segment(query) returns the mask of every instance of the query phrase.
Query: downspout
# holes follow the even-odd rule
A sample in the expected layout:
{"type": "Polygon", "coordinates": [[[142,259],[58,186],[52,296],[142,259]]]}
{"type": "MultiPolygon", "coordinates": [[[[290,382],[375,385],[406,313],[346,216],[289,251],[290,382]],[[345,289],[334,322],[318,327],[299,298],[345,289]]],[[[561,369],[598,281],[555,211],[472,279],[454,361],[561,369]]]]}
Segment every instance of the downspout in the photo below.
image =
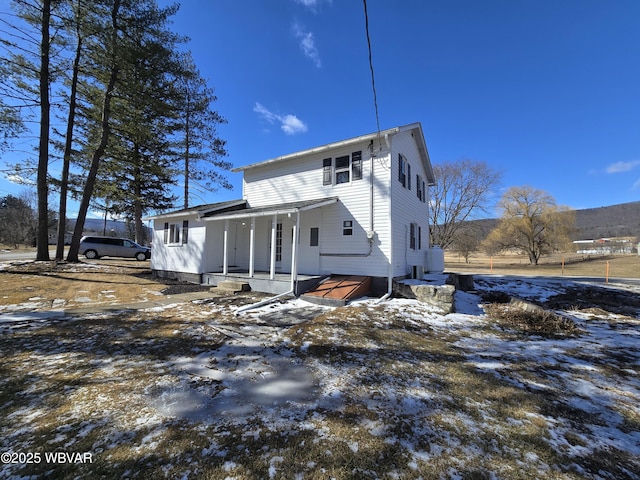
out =
{"type": "Polygon", "coordinates": [[[252,304],[244,306],[236,310],[235,315],[245,311],[263,306],[264,305],[271,303],[283,297],[295,294],[292,289],[284,293],[280,294],[273,297],[268,298],[262,301],[252,304]]]}
{"type": "Polygon", "coordinates": [[[371,161],[370,170],[370,228],[368,233],[368,237],[371,244],[373,243],[374,231],[374,162],[373,139],[370,145],[370,163],[371,161]]]}
{"type": "Polygon", "coordinates": [[[391,225],[391,213],[389,208],[389,254],[388,277],[388,284],[387,293],[382,296],[376,303],[381,303],[387,300],[392,295],[393,289],[393,235],[391,225]]]}
{"type": "MultiPolygon", "coordinates": [[[[387,293],[382,296],[376,303],[382,303],[392,296],[393,289],[393,232],[392,228],[391,205],[388,212],[389,238],[389,253],[388,276],[388,284],[387,293]]],[[[393,178],[393,155],[392,153],[388,135],[385,135],[385,142],[389,151],[390,161],[390,172],[389,179],[390,183],[389,188],[389,195],[390,203],[393,197],[392,192],[394,183],[393,178]]]]}

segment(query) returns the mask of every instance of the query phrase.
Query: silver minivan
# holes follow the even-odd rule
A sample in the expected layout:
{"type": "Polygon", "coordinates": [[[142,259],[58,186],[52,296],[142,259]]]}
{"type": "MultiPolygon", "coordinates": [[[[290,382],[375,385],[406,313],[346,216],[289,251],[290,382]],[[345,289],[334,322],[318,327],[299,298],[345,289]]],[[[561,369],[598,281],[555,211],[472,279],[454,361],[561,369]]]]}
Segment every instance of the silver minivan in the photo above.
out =
{"type": "Polygon", "coordinates": [[[115,257],[134,258],[139,261],[143,261],[150,258],[151,252],[150,248],[142,246],[131,240],[122,238],[95,236],[85,236],[81,239],[80,246],[80,253],[84,255],[87,259],[97,259],[104,256],[115,257]]]}

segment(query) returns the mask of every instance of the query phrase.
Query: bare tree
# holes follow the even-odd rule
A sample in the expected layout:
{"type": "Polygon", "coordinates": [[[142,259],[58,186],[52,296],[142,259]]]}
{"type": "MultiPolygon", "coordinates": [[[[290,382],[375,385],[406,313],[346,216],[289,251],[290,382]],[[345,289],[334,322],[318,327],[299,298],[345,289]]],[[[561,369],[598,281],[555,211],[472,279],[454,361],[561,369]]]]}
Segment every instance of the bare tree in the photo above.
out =
{"type": "Polygon", "coordinates": [[[569,235],[575,225],[575,215],[573,211],[566,207],[557,206],[555,200],[546,192],[527,186],[521,187],[511,187],[503,196],[498,205],[502,213],[499,225],[490,233],[485,242],[489,246],[501,251],[511,249],[515,249],[527,254],[531,264],[537,265],[542,255],[565,249],[570,242],[569,235]]]}
{"type": "Polygon", "coordinates": [[[501,174],[491,168],[484,162],[466,159],[458,161],[446,162],[434,165],[434,172],[437,183],[431,190],[431,206],[430,210],[431,240],[432,244],[447,248],[453,243],[464,222],[478,217],[482,213],[487,213],[492,205],[494,194],[501,180],[501,174]]]}
{"type": "Polygon", "coordinates": [[[466,263],[469,263],[469,258],[471,254],[479,249],[481,242],[480,233],[477,229],[470,225],[465,225],[459,229],[451,246],[453,250],[463,256],[466,263]]]}

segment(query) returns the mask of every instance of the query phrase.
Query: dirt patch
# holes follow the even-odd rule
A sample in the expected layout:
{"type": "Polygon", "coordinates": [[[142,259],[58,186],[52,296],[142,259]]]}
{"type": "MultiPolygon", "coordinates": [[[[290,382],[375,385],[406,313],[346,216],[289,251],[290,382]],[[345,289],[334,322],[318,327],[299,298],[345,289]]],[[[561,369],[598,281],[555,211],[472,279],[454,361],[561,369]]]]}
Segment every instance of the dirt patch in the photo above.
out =
{"type": "Polygon", "coordinates": [[[552,309],[575,309],[579,310],[596,309],[610,313],[637,316],[640,312],[640,298],[636,293],[595,286],[572,286],[567,288],[566,292],[557,295],[548,299],[545,303],[545,307],[552,309]]]}

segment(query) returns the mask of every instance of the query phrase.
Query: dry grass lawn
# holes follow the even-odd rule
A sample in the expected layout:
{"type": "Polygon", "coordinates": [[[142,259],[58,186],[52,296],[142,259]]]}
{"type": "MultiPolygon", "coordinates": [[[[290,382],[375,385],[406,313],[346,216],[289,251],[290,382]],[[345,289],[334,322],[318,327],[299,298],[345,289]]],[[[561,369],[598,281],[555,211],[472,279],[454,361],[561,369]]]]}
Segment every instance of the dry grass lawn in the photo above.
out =
{"type": "MultiPolygon", "coordinates": [[[[250,293],[232,296],[213,293],[210,299],[153,308],[56,317],[44,323],[0,324],[0,451],[14,453],[89,452],[92,463],[10,462],[0,465],[0,478],[119,478],[260,479],[524,479],[640,479],[640,410],[638,406],[640,347],[635,342],[640,326],[636,317],[595,310],[569,312],[584,332],[561,338],[544,338],[506,329],[483,315],[443,314],[419,302],[399,299],[381,304],[368,301],[334,309],[316,307],[297,301],[291,306],[276,304],[239,316],[234,310],[260,297],[250,293]]],[[[47,311],[53,306],[110,305],[156,298],[168,286],[150,277],[146,263],[102,260],[77,266],[24,263],[0,270],[0,314],[28,310],[47,311]]]]}
{"type": "Polygon", "coordinates": [[[640,278],[640,255],[583,255],[571,254],[546,256],[541,259],[539,265],[530,265],[527,256],[523,255],[508,254],[490,257],[480,254],[475,254],[470,257],[470,262],[466,264],[463,257],[453,253],[446,253],[445,258],[446,271],[467,273],[486,274],[490,273],[512,275],[569,276],[580,276],[605,278],[607,274],[607,263],[609,264],[608,268],[609,278],[640,278]],[[564,258],[564,270],[562,265],[564,258]]]}
{"type": "Polygon", "coordinates": [[[47,262],[17,261],[10,266],[0,270],[0,306],[21,304],[30,308],[69,308],[87,306],[135,303],[149,300],[161,295],[161,291],[167,288],[166,284],[154,279],[151,274],[148,261],[142,262],[131,260],[102,259],[94,261],[86,261],[76,264],[47,262]]]}

